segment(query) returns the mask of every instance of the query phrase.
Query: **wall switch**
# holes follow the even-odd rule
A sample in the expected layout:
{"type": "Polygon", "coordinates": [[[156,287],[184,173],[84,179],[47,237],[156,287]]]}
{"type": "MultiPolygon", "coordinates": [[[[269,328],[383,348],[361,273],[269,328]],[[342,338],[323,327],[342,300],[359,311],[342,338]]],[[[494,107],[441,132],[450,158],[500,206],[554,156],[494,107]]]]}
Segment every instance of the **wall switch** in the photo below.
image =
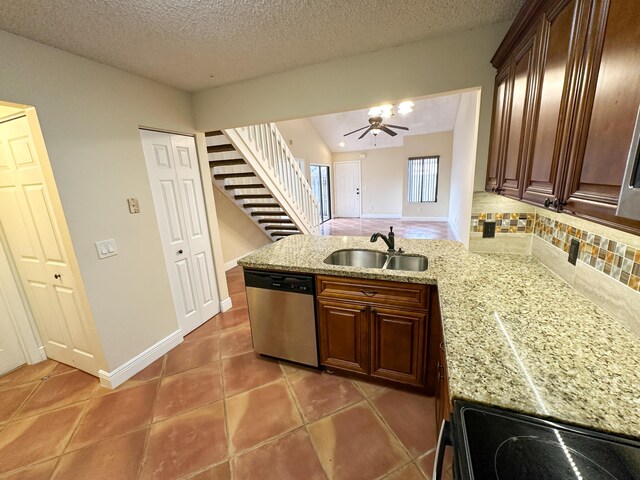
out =
{"type": "Polygon", "coordinates": [[[99,259],[102,259],[113,256],[118,254],[117,246],[114,239],[107,240],[101,241],[96,242],[96,246],[99,259]]]}
{"type": "Polygon", "coordinates": [[[130,213],[133,214],[140,213],[140,209],[138,199],[136,198],[127,198],[128,205],[130,213]]]}
{"type": "Polygon", "coordinates": [[[488,222],[486,220],[483,224],[483,233],[482,237],[485,238],[494,238],[495,236],[496,222],[488,222]]]}
{"type": "Polygon", "coordinates": [[[580,242],[576,239],[575,238],[571,240],[570,248],[569,246],[568,259],[569,263],[576,265],[577,260],[579,251],[580,242]]]}

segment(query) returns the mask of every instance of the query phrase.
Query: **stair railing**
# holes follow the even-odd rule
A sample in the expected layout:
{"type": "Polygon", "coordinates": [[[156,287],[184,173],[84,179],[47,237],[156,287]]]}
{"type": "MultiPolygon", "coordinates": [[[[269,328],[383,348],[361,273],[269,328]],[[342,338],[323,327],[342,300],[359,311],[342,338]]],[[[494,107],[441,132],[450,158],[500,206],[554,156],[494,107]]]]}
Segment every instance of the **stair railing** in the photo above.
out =
{"type": "Polygon", "coordinates": [[[302,233],[309,234],[318,234],[320,219],[320,210],[310,184],[307,180],[281,134],[274,123],[268,123],[224,130],[224,133],[238,151],[244,156],[247,163],[255,172],[265,186],[282,206],[302,233]]]}

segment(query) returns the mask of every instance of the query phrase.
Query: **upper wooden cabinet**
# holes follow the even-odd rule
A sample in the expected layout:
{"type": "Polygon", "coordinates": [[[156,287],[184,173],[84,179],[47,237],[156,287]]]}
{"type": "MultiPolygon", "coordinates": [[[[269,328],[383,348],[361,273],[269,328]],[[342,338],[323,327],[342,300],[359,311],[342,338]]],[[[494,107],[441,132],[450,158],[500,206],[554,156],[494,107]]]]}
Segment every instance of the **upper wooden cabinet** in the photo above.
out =
{"type": "Polygon", "coordinates": [[[487,176],[487,190],[589,219],[635,233],[640,233],[640,222],[615,216],[615,212],[640,100],[640,3],[621,0],[540,0],[526,3],[492,60],[497,70],[491,145],[487,176]]]}

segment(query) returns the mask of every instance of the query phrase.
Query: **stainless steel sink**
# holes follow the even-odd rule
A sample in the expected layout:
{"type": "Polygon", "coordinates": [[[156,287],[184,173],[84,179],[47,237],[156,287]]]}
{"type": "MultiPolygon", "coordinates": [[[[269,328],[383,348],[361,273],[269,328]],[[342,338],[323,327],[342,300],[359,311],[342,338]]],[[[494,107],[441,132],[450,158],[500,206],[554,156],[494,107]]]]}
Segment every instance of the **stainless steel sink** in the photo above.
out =
{"type": "Polygon", "coordinates": [[[391,270],[418,271],[425,271],[428,267],[428,258],[421,255],[391,254],[370,250],[346,249],[335,251],[324,260],[324,263],[334,265],[349,266],[363,268],[379,268],[391,270]]]}
{"type": "Polygon", "coordinates": [[[391,256],[385,268],[389,270],[421,271],[425,271],[428,267],[428,261],[427,257],[419,255],[395,255],[391,256]]]}
{"type": "Polygon", "coordinates": [[[336,265],[349,266],[364,268],[382,268],[387,260],[389,255],[381,252],[366,250],[339,250],[332,253],[324,262],[328,264],[336,265]]]}

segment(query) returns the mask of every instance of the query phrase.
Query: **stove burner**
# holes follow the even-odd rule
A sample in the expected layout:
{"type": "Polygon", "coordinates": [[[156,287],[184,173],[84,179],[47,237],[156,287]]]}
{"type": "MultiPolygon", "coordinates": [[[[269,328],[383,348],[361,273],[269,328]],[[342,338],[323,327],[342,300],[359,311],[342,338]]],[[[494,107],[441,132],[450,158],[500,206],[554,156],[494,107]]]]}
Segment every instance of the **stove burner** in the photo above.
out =
{"type": "Polygon", "coordinates": [[[507,439],[500,444],[495,453],[494,462],[495,473],[498,480],[542,479],[549,480],[566,480],[575,478],[577,480],[620,480],[603,467],[575,449],[566,446],[559,432],[555,430],[558,441],[554,441],[534,436],[514,436],[507,439]]]}

